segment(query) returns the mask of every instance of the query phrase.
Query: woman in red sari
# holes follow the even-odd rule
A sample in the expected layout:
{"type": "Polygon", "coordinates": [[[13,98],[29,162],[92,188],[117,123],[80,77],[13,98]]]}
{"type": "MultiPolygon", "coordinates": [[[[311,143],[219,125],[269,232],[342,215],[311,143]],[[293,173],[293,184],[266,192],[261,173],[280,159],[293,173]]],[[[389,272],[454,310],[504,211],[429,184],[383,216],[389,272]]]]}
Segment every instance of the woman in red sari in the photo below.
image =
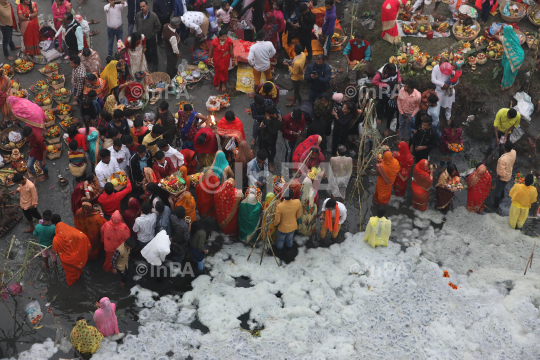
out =
{"type": "Polygon", "coordinates": [[[194,151],[189,149],[184,149],[179,152],[182,153],[184,157],[184,165],[186,166],[187,170],[187,175],[191,175],[196,173],[196,168],[198,163],[196,157],[196,155],[194,151]]]}
{"type": "Polygon", "coordinates": [[[66,275],[66,280],[69,286],[73,285],[81,276],[83,267],[85,266],[88,260],[88,254],[92,246],[87,236],[80,231],[62,222],[55,223],[53,214],[53,222],[55,225],[55,235],[52,246],[54,251],[59,255],[62,265],[66,275]]]}
{"type": "Polygon", "coordinates": [[[224,182],[218,189],[215,194],[215,198],[216,218],[224,234],[232,236],[237,236],[239,231],[238,220],[238,213],[240,201],[242,200],[243,195],[241,190],[235,188],[235,181],[231,178],[224,182]]]}
{"type": "Polygon", "coordinates": [[[101,229],[101,237],[106,255],[105,263],[103,265],[103,270],[108,271],[112,271],[113,269],[111,263],[114,254],[116,250],[126,239],[130,237],[131,232],[127,225],[122,220],[122,215],[120,215],[120,211],[116,210],[112,215],[110,220],[103,225],[101,229]]]}
{"type": "Polygon", "coordinates": [[[199,163],[203,168],[211,165],[214,161],[216,153],[218,150],[218,144],[216,135],[211,128],[207,127],[203,127],[198,130],[195,136],[195,142],[194,146],[197,157],[199,163]]]}
{"type": "Polygon", "coordinates": [[[409,146],[403,141],[398,144],[399,151],[393,153],[394,158],[399,161],[400,167],[401,167],[399,173],[398,173],[393,186],[395,196],[402,197],[404,196],[406,191],[408,182],[414,161],[412,154],[410,153],[409,146]]]}
{"type": "Polygon", "coordinates": [[[485,206],[484,202],[489,194],[491,186],[492,179],[490,174],[486,168],[484,164],[480,163],[474,172],[468,176],[467,181],[467,211],[479,213],[483,210],[485,206]]]}
{"type": "Polygon", "coordinates": [[[381,163],[377,163],[376,167],[377,179],[375,191],[372,202],[378,205],[386,206],[390,200],[391,196],[392,186],[400,170],[400,166],[399,161],[395,159],[390,151],[386,151],[383,155],[383,160],[381,163]]]}
{"type": "Polygon", "coordinates": [[[408,2],[405,0],[387,0],[383,3],[382,10],[382,31],[381,38],[393,44],[398,44],[401,40],[398,30],[397,22],[396,22],[400,7],[407,7],[404,5],[408,2]]]}
{"type": "Polygon", "coordinates": [[[87,236],[91,244],[92,248],[88,252],[88,259],[93,261],[99,257],[99,253],[103,245],[101,238],[101,228],[107,221],[101,215],[99,210],[95,210],[90,202],[83,202],[82,207],[77,210],[74,217],[74,227],[79,230],[87,236]]]}
{"type": "Polygon", "coordinates": [[[265,17],[265,24],[263,27],[264,32],[265,30],[266,36],[265,40],[273,43],[275,49],[279,49],[279,25],[276,23],[274,14],[270,12],[268,12],[265,17]]]}
{"type": "Polygon", "coordinates": [[[438,181],[436,185],[436,191],[437,207],[441,212],[445,213],[450,209],[455,190],[449,189],[448,185],[452,184],[453,178],[460,176],[455,165],[451,163],[441,174],[438,181]]]}
{"type": "Polygon", "coordinates": [[[131,237],[136,238],[137,234],[132,230],[136,218],[138,218],[141,214],[141,207],[139,202],[135,197],[130,197],[128,203],[128,209],[123,212],[122,217],[124,222],[131,232],[131,237]]]}
{"type": "Polygon", "coordinates": [[[421,211],[427,210],[427,208],[430,192],[431,187],[433,180],[433,170],[429,170],[429,163],[427,159],[422,159],[415,167],[413,173],[413,180],[411,185],[413,192],[412,207],[421,211]]]}
{"type": "Polygon", "coordinates": [[[222,86],[222,91],[226,91],[226,85],[228,78],[228,73],[231,57],[232,57],[233,66],[236,61],[234,55],[232,40],[227,35],[227,31],[223,29],[219,31],[219,37],[214,38],[210,45],[208,57],[212,59],[215,71],[215,74],[213,80],[213,84],[218,92],[220,88],[220,83],[222,86]]]}
{"type": "Polygon", "coordinates": [[[213,173],[212,169],[207,169],[205,173],[199,178],[199,183],[196,187],[197,204],[197,208],[199,213],[200,218],[204,218],[209,216],[216,218],[215,199],[214,195],[219,187],[220,182],[217,176],[213,173]]]}
{"type": "Polygon", "coordinates": [[[302,163],[301,159],[305,152],[313,147],[319,147],[322,140],[322,136],[317,135],[310,136],[296,147],[294,151],[292,159],[293,161],[293,166],[295,173],[302,163]]]}
{"type": "Polygon", "coordinates": [[[24,53],[31,56],[40,54],[39,41],[39,25],[37,17],[38,13],[37,4],[29,0],[22,0],[20,4],[17,7],[17,15],[18,15],[20,31],[23,37],[24,47],[24,53]]]}

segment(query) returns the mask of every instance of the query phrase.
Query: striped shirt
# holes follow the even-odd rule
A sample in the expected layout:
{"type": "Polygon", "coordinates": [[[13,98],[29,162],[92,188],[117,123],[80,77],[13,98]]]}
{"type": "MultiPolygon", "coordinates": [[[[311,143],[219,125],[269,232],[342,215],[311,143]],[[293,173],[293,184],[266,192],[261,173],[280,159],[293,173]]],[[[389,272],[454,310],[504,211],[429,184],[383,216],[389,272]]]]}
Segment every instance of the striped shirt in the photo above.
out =
{"type": "Polygon", "coordinates": [[[72,166],[77,167],[79,167],[85,164],[85,154],[84,152],[76,151],[69,151],[68,158],[69,158],[69,162],[72,166]]]}
{"type": "Polygon", "coordinates": [[[140,217],[136,218],[133,227],[133,231],[137,233],[137,238],[140,242],[147,243],[153,239],[155,235],[155,227],[157,218],[155,213],[151,213],[146,215],[143,213],[140,217]]]}

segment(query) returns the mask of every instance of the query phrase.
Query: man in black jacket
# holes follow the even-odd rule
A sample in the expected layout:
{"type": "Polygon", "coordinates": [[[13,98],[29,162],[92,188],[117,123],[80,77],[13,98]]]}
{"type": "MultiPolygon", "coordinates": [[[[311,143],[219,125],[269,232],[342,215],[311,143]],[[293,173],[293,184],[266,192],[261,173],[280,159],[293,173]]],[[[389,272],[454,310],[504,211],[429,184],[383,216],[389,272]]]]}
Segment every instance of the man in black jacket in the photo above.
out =
{"type": "Polygon", "coordinates": [[[137,12],[141,11],[140,6],[139,0],[126,0],[128,9],[127,15],[128,25],[128,37],[132,34],[135,23],[135,17],[137,12]]]}
{"type": "Polygon", "coordinates": [[[155,118],[156,124],[159,120],[164,130],[163,137],[169,145],[173,145],[174,140],[176,132],[176,124],[174,116],[169,110],[169,106],[168,102],[164,100],[159,105],[156,114],[155,118]]]}
{"type": "Polygon", "coordinates": [[[411,140],[410,151],[414,156],[416,162],[425,159],[427,160],[429,158],[429,154],[432,149],[439,146],[438,138],[436,132],[431,128],[432,118],[429,116],[427,116],[422,119],[422,125],[420,129],[414,134],[411,140]]]}
{"type": "Polygon", "coordinates": [[[309,99],[313,104],[316,99],[328,89],[331,78],[331,69],[329,65],[324,62],[324,55],[317,55],[314,63],[309,64],[306,68],[304,76],[304,80],[309,83],[310,88],[309,95],[309,99]]]}
{"type": "Polygon", "coordinates": [[[162,30],[164,25],[170,23],[170,18],[173,12],[174,6],[174,2],[171,0],[155,0],[153,4],[153,12],[157,15],[159,20],[161,24],[161,28],[157,35],[157,42],[160,47],[164,47],[163,43],[162,34],[162,30]]]}
{"type": "Polygon", "coordinates": [[[316,22],[316,16],[309,8],[306,3],[302,3],[299,8],[301,14],[300,19],[300,43],[303,48],[303,51],[307,49],[308,55],[306,59],[307,61],[311,61],[312,57],[312,42],[311,44],[312,36],[312,31],[314,26],[316,22]]]}
{"type": "Polygon", "coordinates": [[[144,193],[143,184],[144,177],[143,168],[147,167],[151,168],[153,164],[153,159],[150,151],[146,149],[145,145],[137,145],[137,153],[133,154],[129,161],[129,166],[134,197],[138,197],[144,193]]]}
{"type": "Polygon", "coordinates": [[[265,116],[261,122],[261,132],[259,138],[259,147],[266,150],[268,154],[268,164],[270,172],[274,172],[274,160],[276,153],[276,145],[278,134],[281,128],[282,124],[282,116],[277,111],[276,106],[272,104],[265,107],[265,116]]]}

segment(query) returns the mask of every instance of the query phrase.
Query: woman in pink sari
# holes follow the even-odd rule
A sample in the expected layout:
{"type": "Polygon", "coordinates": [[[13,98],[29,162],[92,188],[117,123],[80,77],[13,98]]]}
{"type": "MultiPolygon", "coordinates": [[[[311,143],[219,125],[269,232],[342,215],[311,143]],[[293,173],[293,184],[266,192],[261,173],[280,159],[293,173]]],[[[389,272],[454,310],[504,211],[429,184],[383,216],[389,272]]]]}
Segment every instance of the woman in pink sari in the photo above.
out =
{"type": "Polygon", "coordinates": [[[21,0],[21,3],[17,7],[17,15],[18,15],[20,31],[23,37],[24,47],[24,53],[31,56],[40,54],[39,41],[39,24],[37,18],[38,13],[37,4],[29,0],[21,0]]]}
{"type": "MultiPolygon", "coordinates": [[[[62,25],[62,21],[63,15],[67,12],[72,12],[72,6],[70,2],[66,0],[55,0],[51,7],[53,16],[53,20],[55,29],[58,30],[62,25]]],[[[61,33],[58,39],[59,40],[60,50],[62,47],[62,35],[61,33]]]]}
{"type": "Polygon", "coordinates": [[[398,27],[396,22],[400,7],[405,7],[407,0],[387,0],[383,3],[382,10],[382,29],[383,31],[381,37],[392,44],[398,44],[401,40],[401,38],[398,31],[398,27]]]}
{"type": "Polygon", "coordinates": [[[16,119],[24,122],[32,128],[33,132],[42,136],[43,129],[45,128],[44,123],[47,119],[44,110],[36,104],[26,99],[13,96],[9,96],[7,99],[7,103],[11,106],[13,114],[16,119]]]}
{"type": "Polygon", "coordinates": [[[115,304],[110,302],[109,298],[105,297],[100,300],[99,304],[96,302],[97,309],[94,314],[93,318],[96,324],[98,330],[105,338],[112,335],[119,334],[119,330],[117,318],[115,314],[116,307],[115,304]]]}
{"type": "Polygon", "coordinates": [[[131,231],[128,227],[122,220],[122,216],[117,209],[112,215],[110,220],[101,226],[101,240],[104,244],[104,248],[106,253],[106,258],[103,266],[103,270],[108,271],[113,271],[111,263],[115,250],[131,236],[131,231]]]}

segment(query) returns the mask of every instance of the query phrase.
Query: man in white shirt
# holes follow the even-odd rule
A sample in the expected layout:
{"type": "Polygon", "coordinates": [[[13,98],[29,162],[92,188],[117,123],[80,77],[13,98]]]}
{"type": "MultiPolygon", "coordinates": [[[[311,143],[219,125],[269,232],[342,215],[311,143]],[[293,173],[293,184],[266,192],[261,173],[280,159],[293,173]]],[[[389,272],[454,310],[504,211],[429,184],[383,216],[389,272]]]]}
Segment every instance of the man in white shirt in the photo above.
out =
{"type": "Polygon", "coordinates": [[[109,147],[108,149],[110,152],[112,158],[116,160],[120,169],[128,173],[128,168],[130,156],[130,152],[126,146],[122,144],[121,139],[115,138],[113,141],[113,146],[109,147]]]}
{"type": "Polygon", "coordinates": [[[106,149],[102,149],[99,154],[102,160],[97,164],[95,168],[95,172],[100,184],[100,187],[103,189],[107,181],[105,180],[114,173],[120,171],[119,165],[116,159],[111,157],[111,152],[106,149]]]}
{"type": "Polygon", "coordinates": [[[148,202],[144,202],[141,206],[141,210],[142,214],[137,218],[135,220],[133,227],[133,232],[137,233],[137,239],[142,250],[155,236],[155,227],[157,218],[156,214],[152,212],[152,204],[148,202]]]}
{"type": "Polygon", "coordinates": [[[331,198],[327,198],[323,203],[321,210],[320,221],[322,222],[320,235],[323,242],[329,229],[332,234],[332,239],[335,239],[337,236],[342,224],[344,223],[347,217],[347,210],[344,204],[335,200],[331,198]],[[336,210],[338,214],[338,219],[336,219],[336,210]]]}
{"type": "Polygon", "coordinates": [[[198,43],[202,42],[206,39],[208,32],[209,24],[209,20],[202,12],[194,11],[194,8],[192,4],[188,4],[187,7],[188,11],[181,16],[180,17],[181,21],[185,26],[191,33],[195,33],[195,41],[194,46],[197,46],[198,43]]]}
{"type": "Polygon", "coordinates": [[[182,166],[184,165],[184,158],[183,154],[168,144],[166,140],[162,139],[157,142],[159,150],[164,152],[165,157],[168,157],[172,162],[174,166],[178,169],[182,166]]]}
{"type": "Polygon", "coordinates": [[[123,40],[123,29],[122,16],[121,11],[127,6],[123,0],[116,1],[118,0],[108,0],[108,4],[104,6],[104,12],[106,13],[107,21],[108,48],[108,55],[111,56],[113,55],[113,46],[115,35],[117,40],[123,40]]]}
{"type": "Polygon", "coordinates": [[[248,61],[251,66],[253,66],[253,70],[255,85],[256,86],[260,84],[261,75],[264,71],[266,81],[272,80],[272,73],[270,69],[270,59],[275,55],[276,51],[271,41],[264,41],[266,34],[264,30],[259,30],[257,33],[257,40],[256,44],[252,45],[249,52],[248,57],[248,61]]]}

